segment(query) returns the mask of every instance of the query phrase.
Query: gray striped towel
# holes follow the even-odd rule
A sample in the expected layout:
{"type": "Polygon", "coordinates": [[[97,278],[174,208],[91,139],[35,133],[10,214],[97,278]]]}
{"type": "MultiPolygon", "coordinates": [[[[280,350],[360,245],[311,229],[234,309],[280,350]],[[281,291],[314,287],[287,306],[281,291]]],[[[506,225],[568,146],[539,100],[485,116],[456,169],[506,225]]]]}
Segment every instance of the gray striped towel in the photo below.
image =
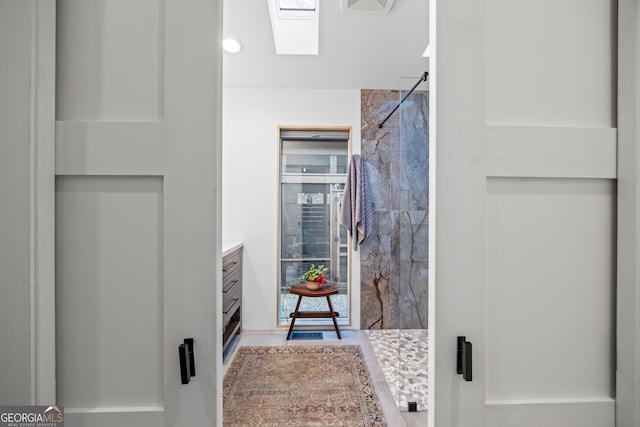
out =
{"type": "Polygon", "coordinates": [[[354,250],[357,250],[358,246],[362,244],[369,234],[373,232],[374,222],[373,210],[367,184],[367,176],[364,162],[359,154],[353,154],[347,172],[347,178],[344,193],[344,198],[340,213],[339,220],[340,224],[348,231],[353,240],[354,250]]]}

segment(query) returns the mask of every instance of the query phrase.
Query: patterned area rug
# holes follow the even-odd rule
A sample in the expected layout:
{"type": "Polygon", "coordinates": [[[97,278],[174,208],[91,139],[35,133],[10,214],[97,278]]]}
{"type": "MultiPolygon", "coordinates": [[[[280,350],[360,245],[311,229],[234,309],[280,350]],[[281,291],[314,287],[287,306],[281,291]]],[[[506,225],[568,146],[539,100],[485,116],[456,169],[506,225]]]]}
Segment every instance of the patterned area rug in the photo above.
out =
{"type": "Polygon", "coordinates": [[[251,347],[240,347],[224,379],[223,390],[224,426],[386,426],[384,417],[360,347],[355,345],[337,346],[316,346],[251,347]]]}

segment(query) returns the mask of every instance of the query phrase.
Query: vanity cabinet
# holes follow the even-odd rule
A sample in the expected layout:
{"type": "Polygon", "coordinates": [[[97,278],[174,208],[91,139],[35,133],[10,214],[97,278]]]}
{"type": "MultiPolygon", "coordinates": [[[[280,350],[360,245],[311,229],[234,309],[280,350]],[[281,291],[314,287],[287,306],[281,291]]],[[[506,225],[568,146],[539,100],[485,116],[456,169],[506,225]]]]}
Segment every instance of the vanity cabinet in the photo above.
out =
{"type": "Polygon", "coordinates": [[[222,273],[223,313],[223,352],[228,347],[235,335],[241,333],[241,323],[242,319],[241,314],[242,290],[242,245],[235,244],[230,246],[229,249],[223,251],[222,273]]]}

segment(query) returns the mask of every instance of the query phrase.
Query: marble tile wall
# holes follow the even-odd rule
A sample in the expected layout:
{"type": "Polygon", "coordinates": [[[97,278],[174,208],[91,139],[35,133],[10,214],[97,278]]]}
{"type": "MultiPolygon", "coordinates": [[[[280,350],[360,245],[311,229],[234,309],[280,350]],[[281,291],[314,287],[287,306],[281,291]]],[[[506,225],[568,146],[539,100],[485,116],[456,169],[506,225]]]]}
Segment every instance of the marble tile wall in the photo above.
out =
{"type": "Polygon", "coordinates": [[[361,154],[364,159],[375,216],[375,231],[361,246],[361,329],[427,329],[428,225],[428,97],[426,92],[417,90],[407,98],[399,109],[387,121],[382,128],[378,128],[379,124],[398,103],[404,92],[388,90],[361,90],[362,117],[361,142],[361,154]]]}

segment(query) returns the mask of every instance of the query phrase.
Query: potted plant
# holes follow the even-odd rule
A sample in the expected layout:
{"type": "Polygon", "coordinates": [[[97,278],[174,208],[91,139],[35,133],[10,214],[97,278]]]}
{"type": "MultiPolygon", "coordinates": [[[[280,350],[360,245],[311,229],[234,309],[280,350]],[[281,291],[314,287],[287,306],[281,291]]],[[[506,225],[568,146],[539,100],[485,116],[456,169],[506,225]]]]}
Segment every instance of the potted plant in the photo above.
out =
{"type": "Polygon", "coordinates": [[[305,272],[303,277],[306,281],[306,285],[308,289],[315,290],[320,289],[326,282],[326,274],[328,270],[324,265],[320,264],[316,266],[315,264],[311,264],[308,270],[305,272]]]}

